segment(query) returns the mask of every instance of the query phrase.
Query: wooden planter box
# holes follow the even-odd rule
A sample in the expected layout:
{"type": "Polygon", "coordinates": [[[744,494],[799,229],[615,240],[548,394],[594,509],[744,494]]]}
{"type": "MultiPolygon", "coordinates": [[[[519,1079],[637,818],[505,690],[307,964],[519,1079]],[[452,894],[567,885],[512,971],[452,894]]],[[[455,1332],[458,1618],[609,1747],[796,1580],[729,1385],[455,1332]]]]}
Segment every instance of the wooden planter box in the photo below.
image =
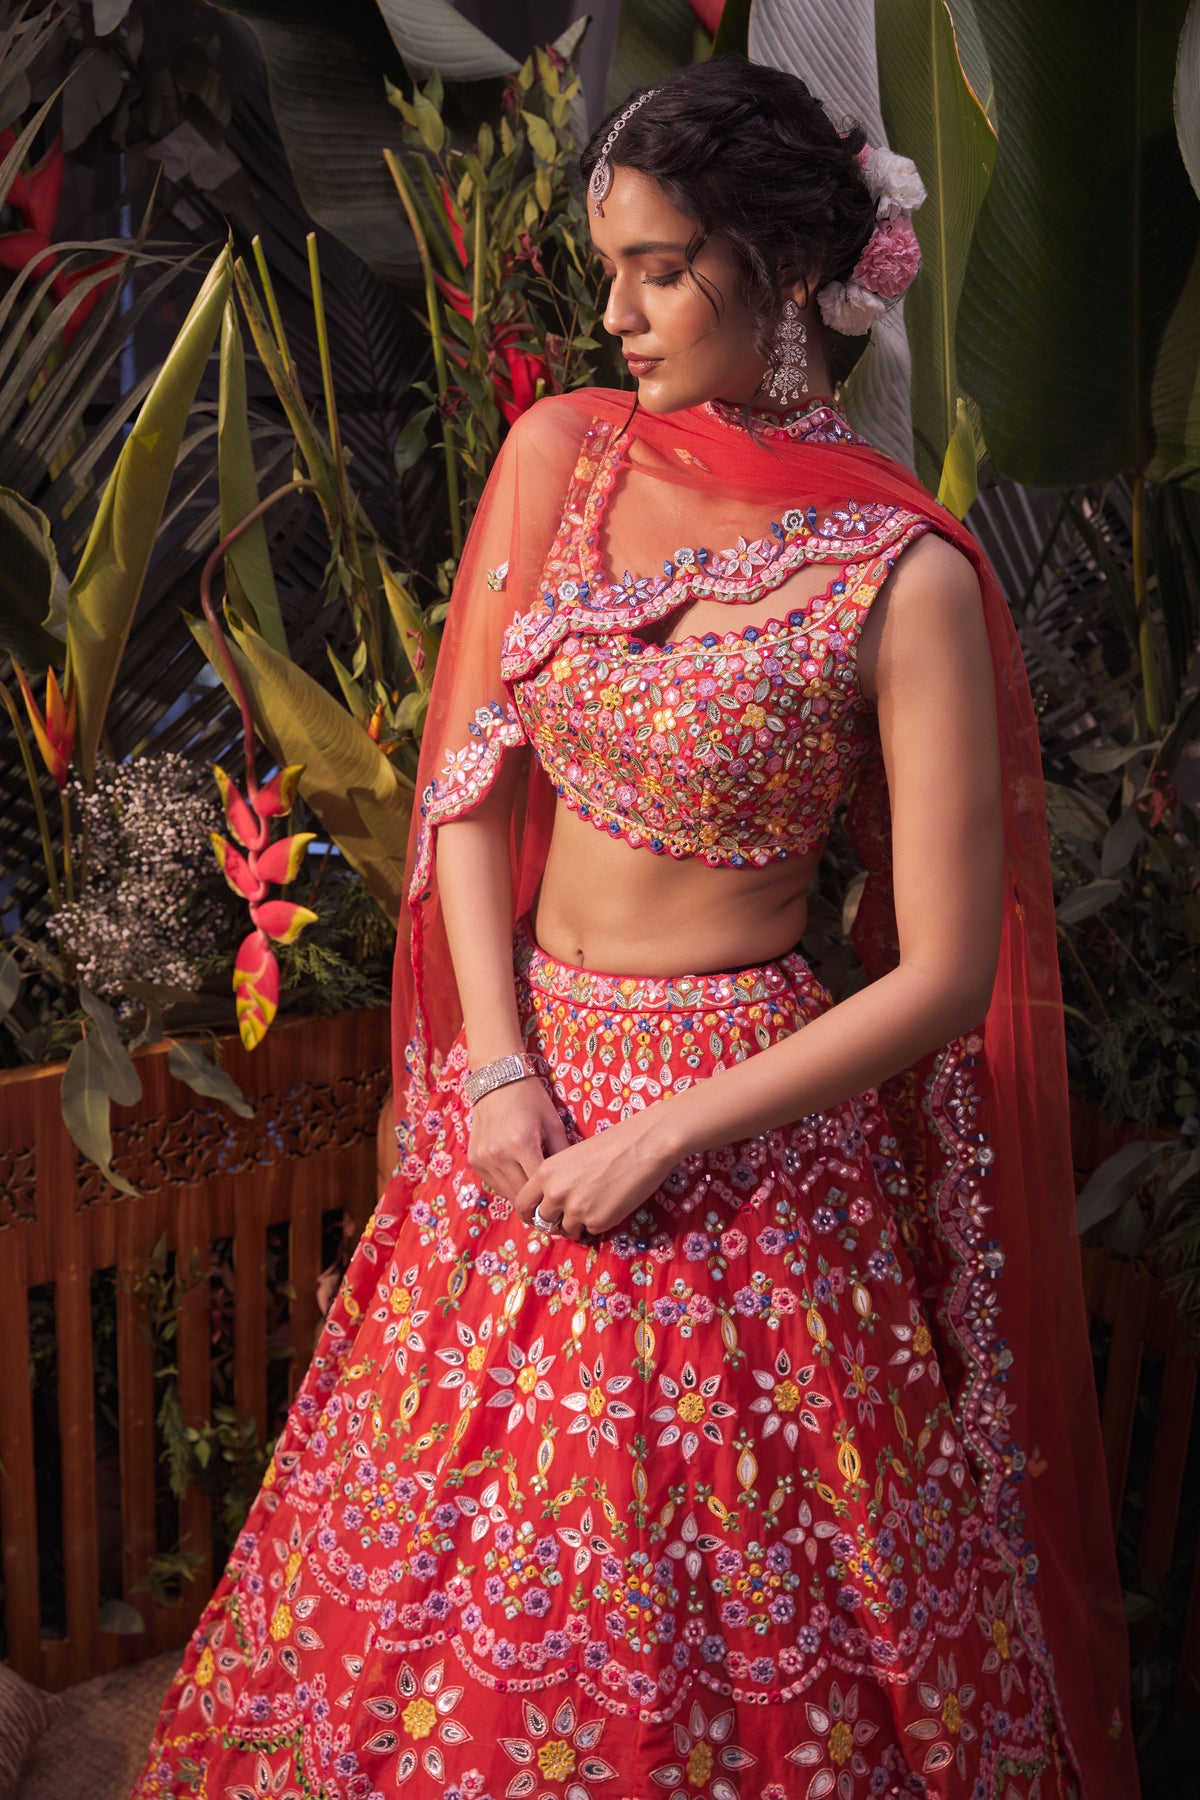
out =
{"type": "MultiPolygon", "coordinates": [[[[256,1110],[247,1120],[173,1080],[161,1047],[138,1055],[144,1093],[138,1107],[114,1111],[114,1164],[144,1195],[126,1198],[80,1157],[60,1120],[61,1064],[0,1072],[0,1543],[10,1664],[29,1680],[54,1689],[183,1643],[214,1584],[209,1500],[193,1488],[180,1505],[180,1536],[206,1560],[177,1603],[157,1607],[139,1586],[156,1551],[156,1395],[152,1351],[130,1283],[163,1235],[182,1269],[196,1252],[205,1271],[214,1239],[233,1238],[236,1411],[266,1433],[267,1230],[287,1225],[292,1391],[309,1359],[319,1321],[316,1294],[324,1216],[348,1211],[361,1227],[376,1201],[376,1123],[390,1076],[388,1011],[381,1009],[277,1024],[252,1055],[235,1038],[222,1044],[222,1061],[256,1110]],[[140,1634],[101,1631],[92,1300],[92,1276],[115,1270],[123,1594],[147,1624],[140,1634]],[[30,1379],[29,1291],[53,1286],[63,1504],[62,1530],[66,1636],[42,1639],[33,1407],[30,1379]]],[[[203,1281],[184,1299],[177,1334],[178,1385],[185,1423],[198,1426],[212,1411],[208,1281],[203,1281]]]]}

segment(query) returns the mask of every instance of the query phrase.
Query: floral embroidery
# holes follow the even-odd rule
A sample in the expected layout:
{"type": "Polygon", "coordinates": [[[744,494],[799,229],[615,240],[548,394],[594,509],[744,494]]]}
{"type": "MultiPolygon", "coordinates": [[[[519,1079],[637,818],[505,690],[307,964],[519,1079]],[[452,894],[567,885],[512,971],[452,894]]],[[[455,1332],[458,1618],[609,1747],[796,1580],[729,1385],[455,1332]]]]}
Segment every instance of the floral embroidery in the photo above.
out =
{"type": "Polygon", "coordinates": [[[857,687],[856,640],[872,599],[905,545],[928,528],[928,522],[880,505],[860,507],[851,501],[821,518],[813,508],[790,507],[762,540],[743,537],[722,553],[685,545],[665,562],[662,575],[607,581],[587,560],[622,449],[599,422],[586,435],[560,532],[542,575],[542,601],[507,631],[502,662],[526,736],[564,802],[598,828],[659,853],[700,857],[711,864],[760,865],[817,849],[873,740],[874,724],[857,687]],[[786,616],[746,630],[655,645],[632,636],[632,627],[662,617],[688,598],[712,593],[732,604],[751,603],[809,561],[835,565],[828,588],[786,616]]]}
{"type": "Polygon", "coordinates": [[[687,1724],[677,1722],[674,1728],[675,1746],[678,1758],[651,1771],[650,1778],[662,1789],[672,1789],[668,1800],[698,1800],[701,1795],[713,1800],[739,1800],[740,1788],[725,1777],[725,1771],[745,1771],[754,1767],[759,1759],[746,1749],[730,1741],[735,1719],[734,1710],[728,1709],[708,1718],[699,1703],[693,1703],[688,1713],[687,1724]]]}
{"type": "MultiPolygon", "coordinates": [[[[866,1800],[918,1790],[1034,1800],[1056,1753],[1048,1675],[1027,1634],[1025,1578],[984,1516],[911,1273],[897,1255],[894,1211],[910,1203],[874,1093],[759,1138],[686,1158],[623,1225],[592,1246],[525,1231],[468,1166],[461,1036],[410,1135],[408,1151],[354,1256],[234,1556],[198,1627],[162,1719],[136,1800],[253,1790],[259,1778],[303,1800],[360,1800],[410,1789],[434,1800],[617,1800],[630,1789],[692,1800],[866,1800]]],[[[830,1004],[801,956],[735,973],[660,978],[602,976],[549,959],[520,927],[514,957],[520,1026],[547,1063],[556,1102],[588,1133],[610,1118],[608,1073],[648,1073],[667,1094],[801,1030],[830,1004]],[[602,1088],[589,1123],[575,1099],[602,1088]]]]}

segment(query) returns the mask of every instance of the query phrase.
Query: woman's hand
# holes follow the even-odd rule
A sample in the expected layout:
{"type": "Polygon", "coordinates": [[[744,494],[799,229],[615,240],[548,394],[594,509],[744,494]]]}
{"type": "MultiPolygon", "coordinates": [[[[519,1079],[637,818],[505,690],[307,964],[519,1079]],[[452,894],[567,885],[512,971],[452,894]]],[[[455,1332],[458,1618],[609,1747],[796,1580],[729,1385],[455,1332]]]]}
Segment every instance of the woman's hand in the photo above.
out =
{"type": "Polygon", "coordinates": [[[486,1093],[473,1107],[468,1152],[469,1163],[489,1189],[512,1201],[547,1157],[566,1148],[568,1137],[545,1084],[534,1075],[486,1093]]]}
{"type": "Polygon", "coordinates": [[[562,1148],[538,1164],[513,1199],[514,1208],[526,1223],[536,1225],[535,1208],[546,1221],[555,1221],[557,1231],[575,1241],[599,1235],[614,1228],[657,1189],[679,1156],[653,1116],[660,1109],[656,1105],[591,1137],[562,1148]]]}

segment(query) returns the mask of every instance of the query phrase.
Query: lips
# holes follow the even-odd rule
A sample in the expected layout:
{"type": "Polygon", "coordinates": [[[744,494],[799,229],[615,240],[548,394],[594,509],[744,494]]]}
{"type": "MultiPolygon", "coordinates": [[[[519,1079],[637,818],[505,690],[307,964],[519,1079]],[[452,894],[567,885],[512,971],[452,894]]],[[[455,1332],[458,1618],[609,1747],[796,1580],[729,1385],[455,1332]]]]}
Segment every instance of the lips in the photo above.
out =
{"type": "Polygon", "coordinates": [[[645,357],[639,357],[625,352],[625,359],[630,370],[635,378],[643,377],[657,368],[662,362],[663,358],[645,357]]]}

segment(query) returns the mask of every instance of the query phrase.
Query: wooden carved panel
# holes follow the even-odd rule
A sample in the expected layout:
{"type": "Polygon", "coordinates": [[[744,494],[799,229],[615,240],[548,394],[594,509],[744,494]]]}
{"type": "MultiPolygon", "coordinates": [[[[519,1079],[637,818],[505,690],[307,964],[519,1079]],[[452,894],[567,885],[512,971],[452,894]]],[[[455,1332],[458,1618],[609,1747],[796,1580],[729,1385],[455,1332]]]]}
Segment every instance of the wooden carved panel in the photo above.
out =
{"type": "MultiPolygon", "coordinates": [[[[302,1082],[256,1098],[253,1118],[239,1118],[223,1106],[198,1104],[181,1113],[164,1115],[113,1128],[113,1166],[144,1194],[172,1186],[191,1186],[214,1177],[347,1146],[374,1138],[379,1111],[390,1080],[390,1069],[384,1066],[324,1083],[302,1082]]],[[[93,1164],[80,1163],[77,1178],[78,1208],[122,1197],[93,1164]]]]}
{"type": "Polygon", "coordinates": [[[0,1149],[0,1230],[19,1222],[32,1222],[36,1217],[36,1190],[35,1149],[31,1147],[20,1151],[0,1149]]]}

